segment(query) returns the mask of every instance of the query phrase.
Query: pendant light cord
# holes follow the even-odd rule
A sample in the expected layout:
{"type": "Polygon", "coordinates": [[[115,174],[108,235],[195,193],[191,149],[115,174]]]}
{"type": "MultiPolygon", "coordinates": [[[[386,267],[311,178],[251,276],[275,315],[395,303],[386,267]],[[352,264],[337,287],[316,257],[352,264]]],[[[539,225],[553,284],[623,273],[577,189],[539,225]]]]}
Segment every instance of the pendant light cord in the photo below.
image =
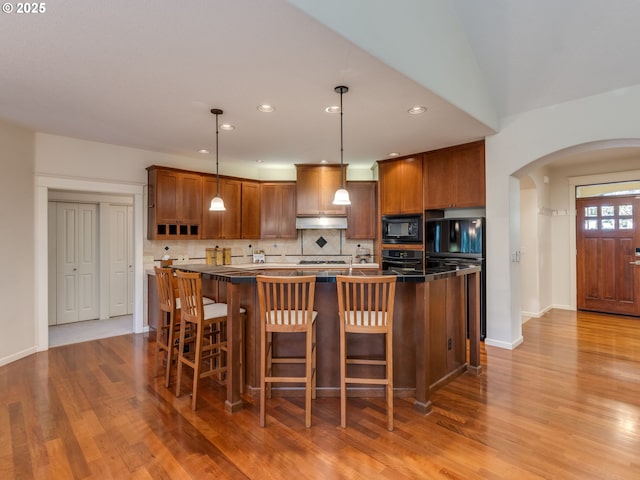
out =
{"type": "Polygon", "coordinates": [[[340,93],[340,142],[341,164],[341,188],[344,188],[344,177],[343,154],[343,97],[343,91],[341,88],[340,93]]]}
{"type": "Polygon", "coordinates": [[[218,113],[215,114],[216,120],[216,197],[220,196],[219,195],[219,182],[218,163],[218,146],[219,142],[218,137],[219,133],[218,126],[218,113]]]}

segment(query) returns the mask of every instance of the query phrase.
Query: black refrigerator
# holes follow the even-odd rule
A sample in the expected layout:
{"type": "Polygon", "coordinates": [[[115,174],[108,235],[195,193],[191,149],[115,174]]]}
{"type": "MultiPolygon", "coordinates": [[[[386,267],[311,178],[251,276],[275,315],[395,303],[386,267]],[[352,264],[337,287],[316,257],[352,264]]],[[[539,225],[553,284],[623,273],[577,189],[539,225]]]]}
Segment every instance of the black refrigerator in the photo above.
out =
{"type": "Polygon", "coordinates": [[[426,219],[425,224],[425,267],[473,265],[480,265],[482,270],[480,275],[481,289],[480,307],[481,311],[480,320],[480,329],[481,341],[486,338],[486,265],[485,234],[485,217],[473,217],[469,218],[442,218],[426,219]]]}

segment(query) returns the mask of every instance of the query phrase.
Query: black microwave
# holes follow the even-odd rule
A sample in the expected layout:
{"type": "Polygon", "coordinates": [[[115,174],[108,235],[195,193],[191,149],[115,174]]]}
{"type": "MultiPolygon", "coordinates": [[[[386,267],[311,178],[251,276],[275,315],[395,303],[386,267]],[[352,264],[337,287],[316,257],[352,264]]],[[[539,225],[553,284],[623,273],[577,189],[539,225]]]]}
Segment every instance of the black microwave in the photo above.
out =
{"type": "Polygon", "coordinates": [[[409,244],[422,243],[423,237],[423,226],[422,215],[396,215],[392,216],[382,216],[382,244],[409,244]]]}

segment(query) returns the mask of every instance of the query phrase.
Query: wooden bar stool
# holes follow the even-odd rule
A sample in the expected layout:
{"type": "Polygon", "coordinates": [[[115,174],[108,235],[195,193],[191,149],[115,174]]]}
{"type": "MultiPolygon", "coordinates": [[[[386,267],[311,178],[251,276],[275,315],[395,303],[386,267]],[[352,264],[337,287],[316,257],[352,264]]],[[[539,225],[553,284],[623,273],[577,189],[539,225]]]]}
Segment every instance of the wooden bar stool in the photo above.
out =
{"type": "MultiPolygon", "coordinates": [[[[160,362],[160,352],[164,352],[164,361],[166,362],[165,375],[165,386],[169,388],[172,368],[177,352],[177,341],[179,336],[180,326],[180,300],[178,295],[176,279],[173,268],[154,267],[158,297],[158,306],[159,310],[156,341],[155,371],[157,376],[160,362]]],[[[215,302],[212,299],[205,297],[203,299],[204,306],[215,302]]]]}
{"type": "MultiPolygon", "coordinates": [[[[200,379],[216,375],[221,382],[227,370],[227,343],[226,338],[227,304],[219,303],[203,304],[202,289],[202,282],[200,273],[188,273],[177,270],[176,274],[181,304],[181,319],[176,388],[176,396],[180,396],[181,388],[182,366],[187,365],[193,369],[192,399],[192,410],[196,409],[198,386],[200,379]],[[186,332],[190,332],[193,344],[187,349],[186,332]]],[[[242,360],[244,353],[243,348],[240,356],[242,360]]],[[[246,313],[245,309],[241,308],[241,313],[246,313]]],[[[241,374],[241,386],[244,380],[241,374]]],[[[241,337],[241,345],[244,343],[241,337]]]]}
{"type": "Polygon", "coordinates": [[[311,400],[316,398],[316,322],[317,312],[313,311],[315,288],[315,276],[284,277],[260,275],[256,277],[259,301],[261,333],[260,340],[261,361],[260,376],[260,426],[265,427],[265,409],[266,397],[271,398],[271,386],[272,382],[293,383],[305,383],[305,427],[311,427],[311,400]],[[305,357],[296,357],[276,356],[274,352],[274,334],[305,333],[305,357]],[[304,376],[274,375],[273,364],[305,364],[304,376]]]}
{"type": "Polygon", "coordinates": [[[393,430],[393,319],[396,276],[383,276],[357,277],[336,275],[340,326],[340,366],[341,388],[341,427],[346,428],[346,408],[347,384],[369,384],[386,386],[387,418],[387,427],[389,431],[393,430]],[[385,335],[385,353],[384,358],[373,358],[349,357],[347,350],[347,333],[352,334],[378,334],[385,335]],[[379,378],[347,376],[347,365],[379,365],[385,367],[385,378],[379,378]]]}

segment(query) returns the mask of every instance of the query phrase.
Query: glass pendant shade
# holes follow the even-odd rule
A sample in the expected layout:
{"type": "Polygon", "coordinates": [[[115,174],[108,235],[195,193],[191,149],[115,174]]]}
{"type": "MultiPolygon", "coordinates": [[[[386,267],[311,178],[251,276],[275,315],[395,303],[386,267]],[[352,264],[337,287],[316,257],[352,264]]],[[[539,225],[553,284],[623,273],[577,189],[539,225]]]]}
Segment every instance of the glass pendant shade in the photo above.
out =
{"type": "Polygon", "coordinates": [[[350,205],[351,203],[348,191],[343,188],[339,188],[335,193],[334,199],[333,202],[334,205],[350,205]]]}
{"type": "Polygon", "coordinates": [[[225,211],[226,209],[222,198],[217,195],[211,200],[209,211],[225,211]]]}

